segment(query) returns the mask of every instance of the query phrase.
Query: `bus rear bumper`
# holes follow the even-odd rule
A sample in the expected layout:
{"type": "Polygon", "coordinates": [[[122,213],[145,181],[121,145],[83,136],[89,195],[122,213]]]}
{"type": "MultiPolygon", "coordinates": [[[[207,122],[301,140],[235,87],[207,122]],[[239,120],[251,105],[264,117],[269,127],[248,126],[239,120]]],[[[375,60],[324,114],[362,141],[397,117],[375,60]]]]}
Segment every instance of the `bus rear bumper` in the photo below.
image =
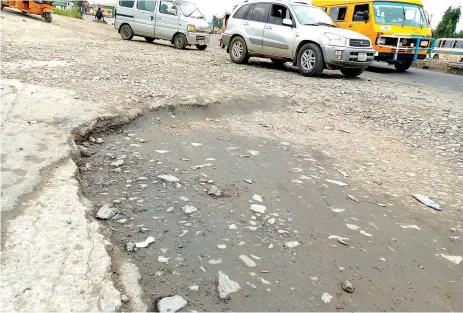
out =
{"type": "MultiPolygon", "coordinates": [[[[388,53],[380,52],[376,54],[374,59],[377,61],[384,61],[390,63],[400,63],[406,61],[414,61],[415,59],[415,55],[414,54],[404,53],[400,53],[398,54],[396,59],[394,59],[395,57],[395,53],[388,53]]],[[[418,54],[416,57],[417,60],[427,59],[427,55],[425,54],[418,54]]]]}

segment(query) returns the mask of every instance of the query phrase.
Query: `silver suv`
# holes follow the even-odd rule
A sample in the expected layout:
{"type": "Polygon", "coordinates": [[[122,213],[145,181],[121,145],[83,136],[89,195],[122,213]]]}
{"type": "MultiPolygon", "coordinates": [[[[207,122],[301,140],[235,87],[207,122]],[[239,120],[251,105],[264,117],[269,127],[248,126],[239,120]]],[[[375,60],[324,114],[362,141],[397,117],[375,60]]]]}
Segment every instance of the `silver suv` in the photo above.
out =
{"type": "Polygon", "coordinates": [[[359,33],[339,28],[327,14],[319,8],[304,3],[287,0],[263,0],[259,1],[246,1],[235,8],[231,15],[222,38],[233,62],[239,64],[247,62],[251,56],[270,58],[275,63],[281,65],[289,61],[298,67],[300,73],[305,76],[316,76],[321,74],[325,68],[335,70],[339,70],[347,77],[355,77],[361,74],[373,61],[375,52],[371,45],[369,38],[359,33]]]}

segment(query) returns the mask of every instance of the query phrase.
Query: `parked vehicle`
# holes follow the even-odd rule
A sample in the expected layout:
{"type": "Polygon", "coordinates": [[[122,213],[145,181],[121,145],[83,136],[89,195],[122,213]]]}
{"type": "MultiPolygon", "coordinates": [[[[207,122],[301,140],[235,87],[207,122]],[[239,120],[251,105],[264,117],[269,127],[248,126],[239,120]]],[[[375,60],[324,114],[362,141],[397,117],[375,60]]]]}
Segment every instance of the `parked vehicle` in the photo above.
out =
{"type": "Polygon", "coordinates": [[[183,49],[187,46],[196,46],[198,50],[205,50],[210,40],[210,28],[208,23],[197,7],[191,2],[180,0],[120,0],[117,4],[114,26],[125,40],[130,40],[135,36],[139,36],[144,37],[146,41],[152,42],[156,39],[162,39],[170,41],[177,49],[183,49]]]}
{"type": "Polygon", "coordinates": [[[401,72],[408,70],[414,61],[418,59],[425,59],[432,49],[435,39],[431,38],[431,30],[428,16],[423,7],[421,0],[384,0],[380,1],[370,0],[313,0],[312,4],[324,9],[336,23],[339,27],[359,32],[369,37],[375,50],[375,60],[387,62],[394,65],[397,70],[401,72]]]}
{"type": "Polygon", "coordinates": [[[437,40],[434,50],[432,52],[432,59],[441,59],[446,61],[455,62],[463,62],[463,39],[455,38],[441,38],[437,40]]]}
{"type": "Polygon", "coordinates": [[[41,15],[47,23],[51,23],[52,21],[53,4],[53,0],[25,0],[21,1],[15,0],[1,0],[1,11],[6,7],[17,9],[26,14],[41,15]]]}
{"type": "Polygon", "coordinates": [[[223,42],[226,46],[231,58],[234,63],[245,63],[252,56],[264,57],[269,58],[278,65],[291,62],[298,67],[300,73],[305,76],[316,76],[321,74],[324,69],[340,70],[346,77],[355,77],[363,73],[373,60],[374,52],[369,39],[364,35],[337,27],[324,11],[319,8],[299,2],[293,2],[289,0],[270,0],[246,2],[238,6],[230,16],[226,30],[223,35],[223,42]]]}

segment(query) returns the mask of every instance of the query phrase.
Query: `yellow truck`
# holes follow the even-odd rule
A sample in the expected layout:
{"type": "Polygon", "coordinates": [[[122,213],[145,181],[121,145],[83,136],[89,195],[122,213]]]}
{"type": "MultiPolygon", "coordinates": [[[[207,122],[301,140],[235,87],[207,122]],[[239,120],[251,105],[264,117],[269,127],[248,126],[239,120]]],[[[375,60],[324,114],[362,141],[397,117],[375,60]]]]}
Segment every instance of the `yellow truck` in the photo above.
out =
{"type": "Polygon", "coordinates": [[[336,22],[339,27],[359,32],[369,37],[375,50],[375,60],[387,62],[394,65],[397,70],[403,72],[409,69],[413,62],[418,59],[425,59],[434,46],[436,40],[432,38],[429,19],[421,0],[383,0],[379,1],[371,0],[312,0],[312,5],[322,8],[336,22]]]}

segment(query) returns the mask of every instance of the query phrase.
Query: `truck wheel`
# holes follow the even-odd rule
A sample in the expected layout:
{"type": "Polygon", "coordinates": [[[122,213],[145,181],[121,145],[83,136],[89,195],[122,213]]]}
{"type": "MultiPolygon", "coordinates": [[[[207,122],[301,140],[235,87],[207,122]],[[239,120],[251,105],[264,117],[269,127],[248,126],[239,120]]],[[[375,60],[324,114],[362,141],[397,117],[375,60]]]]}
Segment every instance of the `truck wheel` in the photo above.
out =
{"type": "Polygon", "coordinates": [[[122,38],[122,39],[127,40],[131,40],[134,36],[133,30],[132,29],[130,25],[126,24],[124,24],[120,29],[120,34],[122,38]]]}
{"type": "Polygon", "coordinates": [[[340,70],[343,75],[348,78],[354,78],[362,74],[365,70],[366,69],[352,68],[345,68],[340,70]]]}
{"type": "Polygon", "coordinates": [[[241,64],[246,63],[249,59],[246,43],[242,37],[235,37],[231,42],[229,46],[229,51],[230,57],[233,62],[237,64],[241,64]]]}
{"type": "Polygon", "coordinates": [[[208,45],[196,45],[196,47],[197,49],[203,51],[201,50],[206,50],[207,46],[208,45]]]}
{"type": "Polygon", "coordinates": [[[275,59],[273,58],[271,59],[272,63],[273,63],[278,66],[283,66],[287,61],[283,59],[275,59]]]}
{"type": "Polygon", "coordinates": [[[433,57],[433,59],[439,59],[439,55],[437,54],[436,53],[433,57]]]}
{"type": "Polygon", "coordinates": [[[150,43],[154,42],[155,39],[150,37],[144,37],[147,42],[150,43]]]}
{"type": "Polygon", "coordinates": [[[44,19],[47,23],[51,23],[52,21],[52,14],[48,12],[44,13],[43,14],[44,19]]]}
{"type": "Polygon", "coordinates": [[[408,70],[411,66],[413,62],[414,61],[406,61],[402,63],[395,63],[394,66],[398,72],[404,72],[408,70]]]}
{"type": "Polygon", "coordinates": [[[185,49],[185,48],[187,44],[187,40],[184,34],[178,34],[174,37],[173,41],[175,48],[180,49],[185,49]]]}
{"type": "Polygon", "coordinates": [[[297,64],[299,72],[304,76],[308,77],[315,76],[319,76],[323,71],[325,66],[324,61],[323,54],[319,46],[313,43],[307,43],[300,49],[297,58],[297,64]]]}

